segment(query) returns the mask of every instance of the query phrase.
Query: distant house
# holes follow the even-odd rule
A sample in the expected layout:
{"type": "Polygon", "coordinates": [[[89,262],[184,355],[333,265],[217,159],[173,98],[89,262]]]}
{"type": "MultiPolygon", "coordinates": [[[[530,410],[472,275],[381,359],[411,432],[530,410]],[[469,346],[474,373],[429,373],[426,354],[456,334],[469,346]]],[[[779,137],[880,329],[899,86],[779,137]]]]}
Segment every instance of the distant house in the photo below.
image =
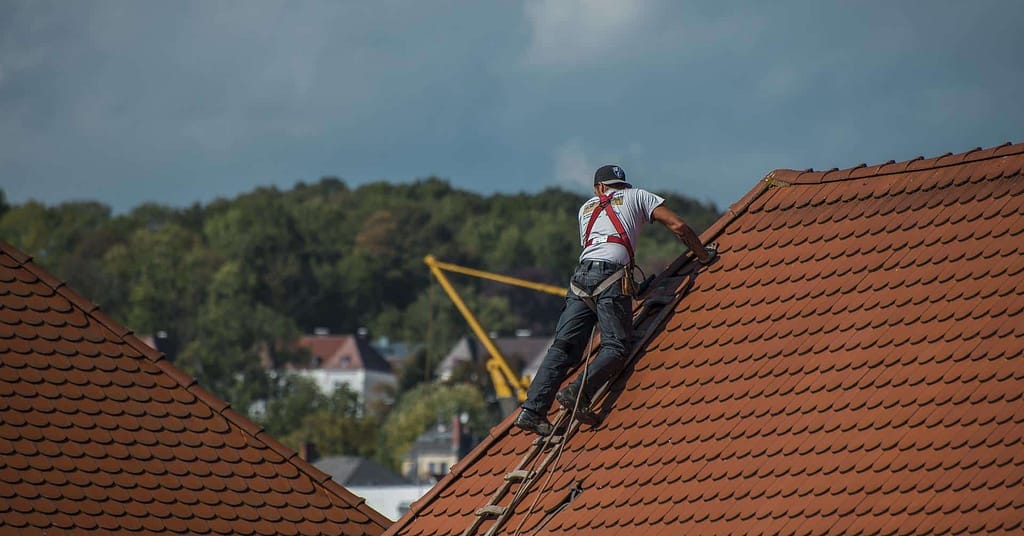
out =
{"type": "MultiPolygon", "coordinates": [[[[318,469],[331,476],[332,480],[354,494],[365,499],[366,505],[393,521],[398,519],[410,509],[412,503],[424,495],[435,482],[431,480],[416,484],[372,460],[355,456],[339,456],[316,459],[314,453],[312,458],[306,458],[318,469]]],[[[310,455],[307,447],[306,455],[310,455]]]]}
{"type": "MultiPolygon", "coordinates": [[[[496,337],[491,340],[502,353],[511,368],[518,373],[533,376],[528,372],[536,370],[535,362],[538,355],[543,356],[552,341],[552,336],[532,336],[527,332],[519,336],[509,337],[496,337]]],[[[483,366],[490,357],[484,345],[475,337],[466,336],[459,339],[438,366],[436,370],[437,377],[443,381],[450,379],[460,367],[471,366],[483,366]]]]}
{"type": "Polygon", "coordinates": [[[289,370],[313,380],[324,393],[331,393],[338,385],[343,385],[359,395],[364,404],[371,405],[390,402],[393,390],[397,384],[396,378],[391,366],[370,343],[367,337],[361,334],[353,335],[312,334],[299,338],[298,345],[309,350],[311,355],[309,363],[289,366],[289,370]]]}
{"type": "Polygon", "coordinates": [[[403,460],[402,473],[405,478],[416,483],[427,482],[435,482],[448,473],[452,466],[471,450],[477,440],[457,417],[452,419],[450,425],[441,424],[419,436],[403,460]]]}
{"type": "Polygon", "coordinates": [[[424,496],[433,486],[433,482],[429,483],[391,485],[381,486],[353,486],[348,490],[365,500],[365,505],[375,510],[392,521],[396,521],[408,512],[414,502],[424,496]]]}
{"type": "Polygon", "coordinates": [[[417,344],[399,341],[394,341],[387,337],[378,337],[372,343],[373,348],[389,363],[393,370],[398,370],[403,366],[410,356],[422,347],[422,344],[417,344]]]}
{"type": "Polygon", "coordinates": [[[409,481],[391,470],[370,459],[357,456],[335,456],[325,458],[310,460],[315,467],[328,474],[338,483],[347,486],[371,486],[402,485],[409,484],[409,481]]]}

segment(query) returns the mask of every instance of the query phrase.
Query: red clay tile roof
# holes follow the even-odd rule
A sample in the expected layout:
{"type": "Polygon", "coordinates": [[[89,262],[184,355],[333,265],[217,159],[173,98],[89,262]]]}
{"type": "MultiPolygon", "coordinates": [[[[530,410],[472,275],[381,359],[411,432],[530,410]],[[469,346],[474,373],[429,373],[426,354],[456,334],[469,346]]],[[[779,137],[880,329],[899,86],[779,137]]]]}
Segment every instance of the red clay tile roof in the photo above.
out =
{"type": "MultiPolygon", "coordinates": [[[[697,275],[660,328],[651,330],[633,367],[613,386],[604,423],[573,434],[555,463],[531,488],[499,533],[550,534],[913,534],[1020,533],[1024,517],[1024,230],[1024,145],[1009,145],[930,159],[822,172],[775,171],[702,236],[721,243],[722,259],[697,275]]],[[[385,534],[461,535],[531,446],[532,438],[511,427],[510,416],[385,534]]],[[[681,258],[662,276],[684,275],[694,266],[681,258]]],[[[474,534],[484,534],[494,523],[486,520],[474,534]]]]}
{"type": "Polygon", "coordinates": [[[0,241],[0,533],[125,532],[163,534],[380,534],[391,522],[272,438],[171,365],[166,359],[8,244],[0,241]]]}
{"type": "Polygon", "coordinates": [[[299,346],[308,349],[313,357],[321,360],[318,367],[297,366],[296,368],[311,368],[333,370],[370,370],[388,373],[393,373],[390,365],[369,343],[365,337],[354,335],[307,335],[301,337],[298,342],[299,346]]]}

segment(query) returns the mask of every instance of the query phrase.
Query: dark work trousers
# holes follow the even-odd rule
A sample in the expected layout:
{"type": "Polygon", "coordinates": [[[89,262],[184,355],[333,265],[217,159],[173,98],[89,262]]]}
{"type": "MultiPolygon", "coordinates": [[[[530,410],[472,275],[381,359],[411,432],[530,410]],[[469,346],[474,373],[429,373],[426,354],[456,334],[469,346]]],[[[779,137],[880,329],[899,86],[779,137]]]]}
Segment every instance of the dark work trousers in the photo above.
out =
{"type": "MultiPolygon", "coordinates": [[[[601,347],[594,361],[589,364],[583,386],[583,401],[589,401],[600,386],[622,368],[628,355],[632,324],[632,302],[630,296],[622,294],[620,282],[616,282],[596,298],[597,314],[581,299],[569,291],[557,325],[554,340],[539,368],[529,388],[527,401],[523,403],[523,407],[545,416],[554,400],[558,388],[571,368],[580,361],[588,344],[592,329],[596,322],[601,334],[601,347]]],[[[573,277],[573,283],[590,293],[602,282],[621,268],[619,264],[602,261],[584,261],[578,267],[573,277]]],[[[573,381],[579,383],[583,374],[573,381]]]]}

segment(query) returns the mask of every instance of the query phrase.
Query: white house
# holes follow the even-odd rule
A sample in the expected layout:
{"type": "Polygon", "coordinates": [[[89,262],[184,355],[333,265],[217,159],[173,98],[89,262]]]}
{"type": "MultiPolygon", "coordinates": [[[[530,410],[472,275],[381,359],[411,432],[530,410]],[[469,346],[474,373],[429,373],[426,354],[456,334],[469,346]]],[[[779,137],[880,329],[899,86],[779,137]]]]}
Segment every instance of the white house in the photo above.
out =
{"type": "Polygon", "coordinates": [[[364,405],[373,405],[377,403],[389,403],[397,383],[396,377],[390,365],[371,345],[365,335],[343,335],[315,334],[301,337],[298,342],[299,346],[308,349],[311,355],[309,363],[291,367],[291,372],[305,376],[313,380],[324,393],[331,393],[338,385],[344,385],[359,395],[364,405]]]}

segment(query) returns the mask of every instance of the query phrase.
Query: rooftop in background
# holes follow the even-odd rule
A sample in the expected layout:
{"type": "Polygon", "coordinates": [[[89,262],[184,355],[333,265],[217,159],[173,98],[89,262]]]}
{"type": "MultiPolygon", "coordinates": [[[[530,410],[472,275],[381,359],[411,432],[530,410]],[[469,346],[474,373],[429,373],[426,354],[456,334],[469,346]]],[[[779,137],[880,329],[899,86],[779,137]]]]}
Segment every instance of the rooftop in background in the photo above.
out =
{"type": "Polygon", "coordinates": [[[335,481],[344,486],[388,486],[409,485],[410,481],[402,477],[396,473],[374,461],[366,458],[355,456],[333,456],[313,461],[313,465],[331,476],[335,481]]]}
{"type": "Polygon", "coordinates": [[[0,241],[0,520],[0,532],[141,532],[157,534],[380,534],[391,522],[285,447],[169,363],[166,358],[5,242],[0,241]]]}
{"type": "Polygon", "coordinates": [[[300,368],[335,370],[367,370],[387,373],[391,373],[392,369],[390,365],[371,344],[367,337],[359,335],[343,335],[315,334],[302,336],[299,340],[299,346],[308,349],[312,355],[313,362],[300,368]]]}
{"type": "MultiPolygon", "coordinates": [[[[551,336],[526,336],[498,337],[492,339],[494,343],[502,353],[511,368],[518,373],[522,373],[526,370],[537,360],[537,356],[545,353],[552,340],[551,336]]],[[[490,357],[482,343],[476,337],[464,336],[458,340],[437,367],[437,376],[443,380],[448,380],[459,364],[473,364],[482,365],[490,357]]]]}
{"type": "MultiPolygon", "coordinates": [[[[655,284],[687,291],[669,304],[665,321],[646,332],[637,361],[618,379],[601,408],[603,423],[572,435],[557,460],[526,494],[503,527],[531,534],[749,534],[753,533],[918,534],[1008,533],[1020,531],[1024,517],[1024,276],[1024,143],[933,158],[818,172],[782,170],[771,173],[702,235],[704,240],[720,242],[721,259],[706,269],[680,258],[655,284]]],[[[535,437],[513,427],[511,415],[386,533],[408,535],[462,535],[528,451],[535,437]]],[[[494,522],[486,521],[475,534],[483,534],[494,522]]]]}

